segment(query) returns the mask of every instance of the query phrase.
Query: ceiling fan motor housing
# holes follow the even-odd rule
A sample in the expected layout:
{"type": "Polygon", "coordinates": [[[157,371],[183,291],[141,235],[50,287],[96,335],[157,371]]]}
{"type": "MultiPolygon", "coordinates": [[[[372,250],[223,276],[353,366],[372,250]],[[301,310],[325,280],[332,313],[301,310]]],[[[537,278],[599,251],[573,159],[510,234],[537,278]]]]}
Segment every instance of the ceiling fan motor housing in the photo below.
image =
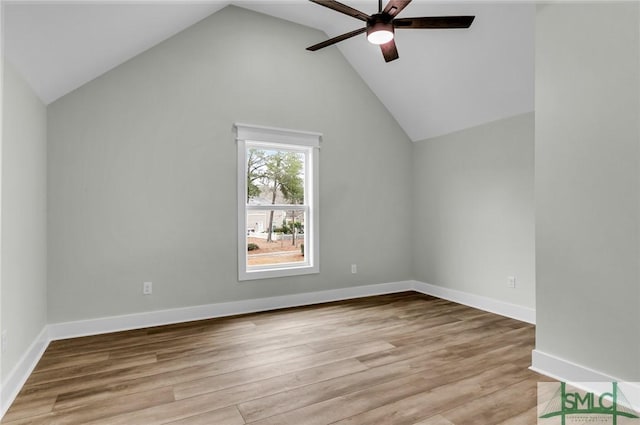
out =
{"type": "Polygon", "coordinates": [[[392,39],[394,33],[393,18],[390,14],[382,12],[384,13],[373,14],[367,22],[367,38],[371,41],[372,34],[382,32],[390,33],[392,39]]]}

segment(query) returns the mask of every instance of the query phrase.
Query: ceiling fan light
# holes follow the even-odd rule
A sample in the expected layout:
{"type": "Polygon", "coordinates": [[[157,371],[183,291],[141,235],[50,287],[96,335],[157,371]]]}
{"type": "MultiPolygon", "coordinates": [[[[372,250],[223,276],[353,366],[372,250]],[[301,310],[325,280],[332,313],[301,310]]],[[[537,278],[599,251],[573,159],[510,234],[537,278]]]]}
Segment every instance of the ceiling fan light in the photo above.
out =
{"type": "Polygon", "coordinates": [[[394,36],[393,32],[385,30],[379,30],[381,31],[376,31],[369,34],[367,36],[368,41],[373,44],[379,45],[384,44],[392,40],[394,36]]]}
{"type": "Polygon", "coordinates": [[[394,37],[394,28],[392,24],[378,21],[376,22],[367,29],[367,38],[370,43],[378,45],[384,44],[391,41],[394,37]]]}

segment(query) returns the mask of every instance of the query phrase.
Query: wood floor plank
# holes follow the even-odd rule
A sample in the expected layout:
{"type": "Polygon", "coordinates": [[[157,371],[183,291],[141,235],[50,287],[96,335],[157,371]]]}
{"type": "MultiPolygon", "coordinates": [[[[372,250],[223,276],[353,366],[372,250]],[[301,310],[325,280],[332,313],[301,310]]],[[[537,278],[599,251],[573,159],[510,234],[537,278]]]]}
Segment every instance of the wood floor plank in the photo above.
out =
{"type": "Polygon", "coordinates": [[[537,423],[538,407],[532,407],[532,408],[510,417],[499,423],[498,425],[529,425],[537,423]]]}
{"type": "Polygon", "coordinates": [[[160,383],[164,385],[172,385],[183,394],[191,387],[195,387],[194,393],[204,392],[199,389],[206,385],[208,392],[216,391],[251,382],[269,378],[294,371],[303,370],[310,367],[327,364],[337,361],[391,348],[388,343],[373,341],[369,343],[344,347],[340,349],[322,353],[318,353],[286,350],[277,352],[275,357],[261,356],[259,365],[240,357],[234,362],[223,361],[222,365],[212,359],[209,365],[194,366],[177,370],[169,369],[162,373],[141,376],[137,376],[129,380],[115,380],[93,379],[93,387],[89,381],[83,388],[65,392],[60,395],[56,403],[56,408],[67,408],[74,405],[85,404],[89,400],[95,401],[107,399],[117,395],[140,392],[152,388],[160,383]]]}
{"type": "Polygon", "coordinates": [[[20,419],[28,418],[46,414],[52,411],[57,397],[54,395],[45,397],[32,399],[27,399],[20,397],[18,397],[8,410],[3,419],[2,424],[20,419]]]}
{"type": "MultiPolygon", "coordinates": [[[[413,424],[414,425],[456,425],[452,423],[452,422],[445,418],[440,415],[436,415],[432,417],[413,424]]],[[[530,424],[528,425],[532,425],[534,424],[530,424]]]]}
{"type": "Polygon", "coordinates": [[[207,415],[212,420],[211,424],[228,423],[238,423],[237,409],[233,406],[222,409],[218,411],[211,409],[210,405],[214,398],[208,394],[203,396],[177,401],[143,409],[137,411],[104,418],[84,423],[84,425],[131,425],[135,424],[154,425],[161,425],[182,420],[186,420],[194,416],[207,415]],[[215,422],[215,420],[220,420],[220,422],[215,422]]]}
{"type": "Polygon", "coordinates": [[[14,422],[8,422],[12,425],[82,425],[97,419],[101,419],[128,412],[135,412],[149,407],[163,405],[174,401],[173,391],[171,387],[164,387],[141,393],[137,393],[135,396],[119,397],[112,399],[110,403],[96,403],[52,412],[34,417],[21,419],[14,422]]]}
{"type": "MultiPolygon", "coordinates": [[[[515,362],[530,355],[523,353],[514,346],[507,345],[488,352],[489,356],[484,355],[465,359],[457,362],[451,362],[445,349],[438,352],[430,352],[398,362],[387,364],[361,372],[302,387],[293,391],[285,391],[256,400],[240,404],[239,408],[248,421],[254,421],[276,415],[281,412],[302,408],[316,403],[320,403],[332,398],[344,396],[356,391],[402,377],[418,374],[428,379],[444,375],[445,379],[452,379],[460,375],[477,373],[482,367],[487,368],[499,366],[505,362],[515,362]]],[[[526,369],[527,365],[522,367],[526,369]]]]}
{"type": "MultiPolygon", "coordinates": [[[[452,407],[464,405],[468,400],[476,397],[478,393],[492,393],[500,390],[514,383],[522,381],[526,376],[528,371],[524,370],[520,367],[512,364],[505,364],[482,372],[468,378],[438,386],[435,381],[433,388],[379,407],[374,409],[368,409],[359,414],[334,423],[337,425],[363,425],[375,423],[391,423],[399,425],[411,425],[417,420],[428,417],[452,407]]],[[[468,421],[460,423],[471,423],[468,421]]]]}
{"type": "Polygon", "coordinates": [[[373,352],[386,350],[393,347],[385,342],[374,341],[369,343],[350,346],[328,352],[324,352],[304,357],[296,361],[288,362],[280,364],[271,364],[266,366],[244,369],[234,372],[201,379],[202,380],[195,380],[185,384],[179,384],[175,386],[177,391],[181,391],[184,394],[188,392],[191,387],[201,388],[204,384],[212,391],[220,390],[242,384],[279,376],[293,371],[306,369],[315,365],[328,365],[337,361],[356,357],[373,352]]]}
{"type": "MultiPolygon", "coordinates": [[[[468,401],[463,408],[456,408],[442,413],[442,416],[457,424],[471,423],[472,421],[476,421],[480,423],[497,424],[513,416],[516,416],[530,409],[531,402],[536,400],[537,394],[537,383],[534,377],[533,379],[526,379],[514,384],[504,387],[499,390],[468,401]]],[[[530,418],[535,424],[535,416],[530,418]]],[[[533,372],[529,373],[532,377],[533,372]]]]}
{"type": "Polygon", "coordinates": [[[436,332],[436,328],[441,325],[451,324],[460,320],[445,315],[437,317],[409,322],[400,322],[392,324],[388,323],[383,326],[377,328],[351,335],[332,337],[326,337],[319,341],[307,343],[308,345],[317,350],[336,348],[354,340],[355,337],[359,340],[366,340],[374,338],[386,338],[390,343],[392,339],[402,341],[403,337],[407,339],[415,338],[420,335],[421,331],[428,329],[432,332],[436,332]]]}
{"type": "Polygon", "coordinates": [[[109,359],[76,365],[71,365],[57,368],[38,371],[32,374],[33,381],[40,383],[46,383],[78,377],[85,378],[96,373],[102,373],[122,369],[158,363],[156,354],[143,354],[120,359],[109,359]]]}
{"type": "Polygon", "coordinates": [[[245,348],[247,354],[259,354],[270,350],[274,347],[284,348],[301,344],[308,345],[312,343],[321,341],[325,338],[335,336],[349,336],[353,339],[360,333],[372,330],[378,330],[390,326],[407,326],[407,321],[382,319],[375,318],[365,324],[344,323],[340,325],[334,325],[310,328],[295,334],[288,333],[280,338],[268,337],[260,341],[257,341],[250,346],[245,348]]]}
{"type": "Polygon", "coordinates": [[[371,425],[515,425],[536,423],[536,381],[549,380],[528,370],[536,330],[532,325],[426,295],[408,292],[281,310],[147,328],[52,342],[1,423],[15,425],[201,425],[271,425],[371,425]]]}
{"type": "Polygon", "coordinates": [[[65,388],[64,393],[72,392],[76,393],[91,389],[96,386],[112,385],[118,385],[128,380],[132,380],[155,376],[159,376],[161,381],[163,373],[178,372],[176,376],[182,376],[190,374],[191,379],[202,376],[212,376],[232,372],[237,370],[280,362],[290,359],[296,361],[300,358],[316,352],[306,346],[302,345],[297,347],[288,347],[284,349],[270,352],[269,355],[258,355],[248,358],[246,356],[231,360],[227,359],[218,361],[218,359],[207,356],[197,357],[186,356],[173,361],[159,362],[106,371],[102,371],[85,376],[73,377],[56,381],[38,382],[38,375],[32,375],[22,389],[25,396],[32,394],[38,395],[60,393],[60,388],[65,388]]]}
{"type": "Polygon", "coordinates": [[[238,410],[234,407],[230,407],[228,408],[222,409],[204,413],[176,421],[165,423],[167,425],[239,425],[244,425],[245,422],[238,410]]]}
{"type": "MultiPolygon", "coordinates": [[[[356,424],[363,425],[376,423],[410,424],[416,420],[439,411],[436,406],[475,395],[482,386],[500,386],[512,379],[521,380],[524,372],[520,367],[513,365],[505,365],[485,371],[479,375],[449,384],[445,384],[452,379],[448,376],[420,374],[416,374],[390,381],[322,402],[257,421],[255,425],[272,425],[286,423],[300,423],[304,420],[305,425],[348,424],[352,425],[356,424]],[[443,391],[429,392],[434,389],[445,385],[456,386],[443,391]]],[[[251,418],[243,409],[241,404],[240,409],[247,421],[251,423],[251,418]]]]}
{"type": "Polygon", "coordinates": [[[414,378],[424,372],[429,368],[436,368],[447,363],[447,353],[443,351],[427,354],[400,362],[392,363],[383,367],[377,367],[349,375],[305,386],[295,390],[282,392],[245,403],[241,403],[239,407],[245,418],[250,422],[276,415],[279,413],[302,408],[334,398],[343,396],[362,389],[382,384],[386,382],[406,377],[414,378]]]}
{"type": "MultiPolygon", "coordinates": [[[[368,369],[362,363],[354,359],[345,359],[325,365],[316,366],[286,374],[233,386],[222,390],[218,390],[219,398],[216,404],[221,407],[246,402],[304,386],[338,377],[346,376],[368,369]]],[[[179,384],[174,386],[175,396],[178,400],[212,392],[216,389],[206,380],[199,381],[187,384],[179,384]]]]}
{"type": "Polygon", "coordinates": [[[86,364],[93,364],[97,362],[108,360],[110,353],[106,352],[96,353],[91,354],[83,353],[78,355],[65,357],[56,357],[52,356],[42,359],[34,370],[34,372],[40,372],[72,366],[80,366],[86,364]]]}
{"type": "Polygon", "coordinates": [[[430,388],[428,380],[418,374],[414,374],[389,381],[345,395],[305,406],[298,409],[287,411],[288,406],[284,405],[278,406],[278,410],[285,412],[256,421],[252,419],[266,415],[260,411],[247,411],[241,404],[239,408],[248,423],[259,425],[274,425],[303,423],[307,425],[324,425],[331,424],[342,419],[399,399],[412,395],[417,392],[424,391],[430,388]]]}

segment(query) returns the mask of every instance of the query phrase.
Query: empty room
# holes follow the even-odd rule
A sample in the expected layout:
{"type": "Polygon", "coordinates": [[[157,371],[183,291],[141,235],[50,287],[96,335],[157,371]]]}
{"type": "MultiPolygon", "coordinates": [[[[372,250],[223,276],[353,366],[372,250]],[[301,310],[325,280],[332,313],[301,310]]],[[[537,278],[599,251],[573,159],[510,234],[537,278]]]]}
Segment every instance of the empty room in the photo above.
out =
{"type": "Polygon", "coordinates": [[[381,0],[261,0],[37,1],[1,0],[0,297],[0,416],[2,424],[279,425],[457,425],[601,423],[640,423],[640,2],[572,2],[381,0]]]}

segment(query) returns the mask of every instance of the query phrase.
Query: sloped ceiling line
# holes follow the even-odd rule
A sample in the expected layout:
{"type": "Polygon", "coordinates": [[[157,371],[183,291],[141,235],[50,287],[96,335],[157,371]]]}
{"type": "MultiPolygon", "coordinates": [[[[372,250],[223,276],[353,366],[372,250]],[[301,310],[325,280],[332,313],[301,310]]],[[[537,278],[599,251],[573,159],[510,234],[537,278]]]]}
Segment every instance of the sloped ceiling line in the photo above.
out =
{"type": "MultiPolygon", "coordinates": [[[[364,35],[340,43],[336,46],[378,97],[412,140],[417,141],[449,133],[533,110],[534,5],[525,3],[435,2],[415,0],[401,13],[404,17],[418,16],[477,15],[469,30],[397,31],[400,59],[388,64],[383,61],[378,48],[367,43],[364,35]]],[[[5,4],[5,51],[8,59],[30,84],[46,105],[142,52],[225,7],[232,4],[319,30],[331,37],[357,28],[361,23],[351,18],[304,0],[274,1],[241,1],[201,0],[197,1],[99,2],[10,2],[5,4]]],[[[346,3],[367,13],[375,12],[378,2],[360,0],[346,3]]],[[[318,43],[326,36],[319,34],[318,43]]],[[[319,56],[323,52],[308,52],[319,56]]]]}

